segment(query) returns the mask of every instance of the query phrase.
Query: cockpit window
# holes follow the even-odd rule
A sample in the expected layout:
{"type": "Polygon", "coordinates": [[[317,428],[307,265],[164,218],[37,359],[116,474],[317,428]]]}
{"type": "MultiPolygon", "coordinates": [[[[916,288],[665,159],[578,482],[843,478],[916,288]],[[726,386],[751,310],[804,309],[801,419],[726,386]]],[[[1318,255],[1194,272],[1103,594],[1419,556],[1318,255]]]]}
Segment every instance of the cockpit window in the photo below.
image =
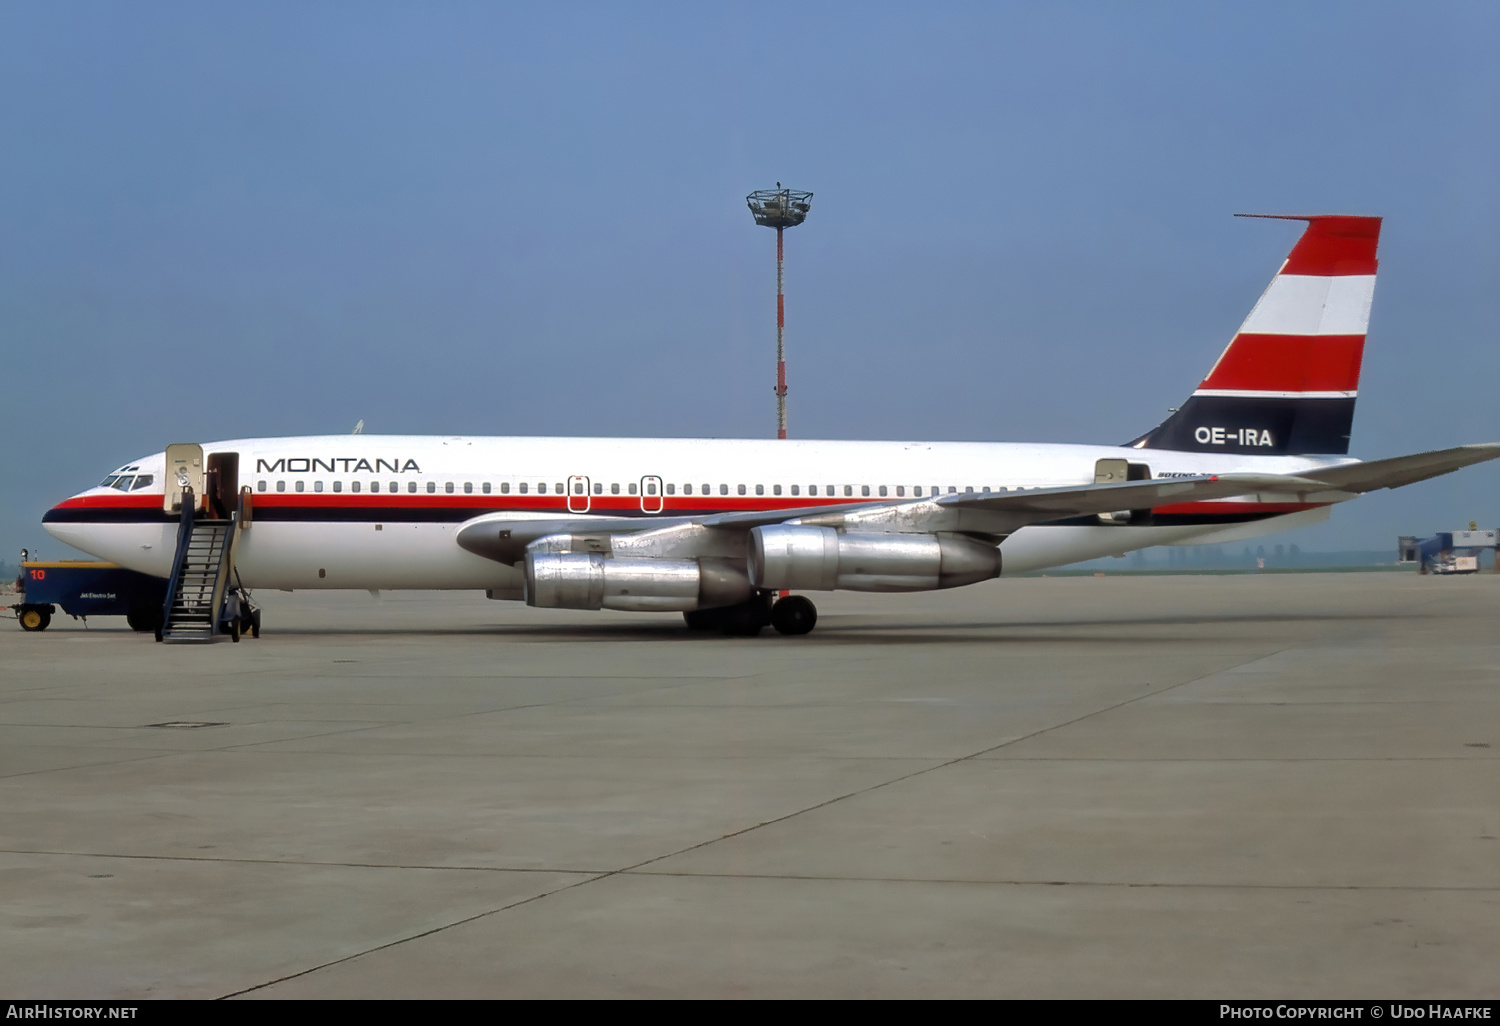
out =
{"type": "Polygon", "coordinates": [[[120,475],[111,486],[116,490],[125,491],[130,490],[131,485],[135,478],[133,475],[120,475]]]}
{"type": "Polygon", "coordinates": [[[117,474],[111,474],[101,481],[97,487],[104,488],[112,487],[119,478],[121,476],[117,474]]]}
{"type": "Polygon", "coordinates": [[[152,485],[154,479],[153,475],[147,474],[137,476],[131,488],[132,491],[137,490],[141,490],[152,485]]]}

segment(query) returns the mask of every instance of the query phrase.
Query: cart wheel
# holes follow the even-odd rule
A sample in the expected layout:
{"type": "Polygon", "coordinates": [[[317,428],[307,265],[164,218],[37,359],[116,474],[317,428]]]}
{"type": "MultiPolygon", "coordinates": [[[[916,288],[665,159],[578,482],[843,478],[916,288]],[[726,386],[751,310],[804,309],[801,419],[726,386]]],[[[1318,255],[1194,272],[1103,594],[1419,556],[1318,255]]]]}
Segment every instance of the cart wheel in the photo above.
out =
{"type": "Polygon", "coordinates": [[[261,627],[261,615],[258,610],[252,614],[250,631],[252,638],[259,638],[261,627]]]}
{"type": "Polygon", "coordinates": [[[33,608],[25,608],[20,613],[18,618],[23,631],[32,632],[45,630],[50,622],[50,617],[44,610],[33,608]]]}
{"type": "Polygon", "coordinates": [[[143,633],[156,631],[161,623],[162,613],[160,608],[153,606],[143,606],[132,609],[127,615],[127,624],[132,630],[143,633]]]}
{"type": "Polygon", "coordinates": [[[239,618],[235,617],[228,621],[229,627],[229,631],[233,643],[239,643],[241,634],[241,624],[239,618]]]}

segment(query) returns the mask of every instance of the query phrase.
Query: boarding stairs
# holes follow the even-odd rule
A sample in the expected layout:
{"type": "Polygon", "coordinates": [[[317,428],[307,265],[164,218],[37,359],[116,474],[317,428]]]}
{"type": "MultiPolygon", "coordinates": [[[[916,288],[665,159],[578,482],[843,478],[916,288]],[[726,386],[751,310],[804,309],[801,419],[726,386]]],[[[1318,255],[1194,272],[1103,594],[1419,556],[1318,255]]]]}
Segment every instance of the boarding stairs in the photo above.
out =
{"type": "Polygon", "coordinates": [[[233,549],[240,527],[242,510],[238,509],[225,520],[199,515],[191,489],[184,489],[177,547],[164,606],[162,626],[157,633],[157,641],[206,642],[223,633],[225,602],[233,567],[233,549]]]}

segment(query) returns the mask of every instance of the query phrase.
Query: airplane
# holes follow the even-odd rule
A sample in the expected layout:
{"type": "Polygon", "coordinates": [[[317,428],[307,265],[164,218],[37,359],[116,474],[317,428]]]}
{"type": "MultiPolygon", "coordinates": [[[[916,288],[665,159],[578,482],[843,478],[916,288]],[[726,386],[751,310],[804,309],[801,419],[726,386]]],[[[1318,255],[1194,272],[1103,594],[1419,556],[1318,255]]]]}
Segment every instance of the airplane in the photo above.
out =
{"type": "Polygon", "coordinates": [[[805,591],[910,592],[950,588],[1153,546],[1230,542],[1322,521],[1334,505],[1375,489],[1399,487],[1500,456],[1500,442],[1363,462],[1347,456],[1376,272],[1380,217],[1312,215],[1282,266],[1198,388],[1163,423],[1123,445],[344,435],[243,439],[177,446],[131,461],[44,514],[45,528],[60,541],[127,568],[162,577],[173,576],[183,508],[234,523],[233,569],[244,589],[470,589],[537,607],[681,612],[689,628],[749,636],[770,625],[783,635],[811,632],[818,613],[805,591]]]}

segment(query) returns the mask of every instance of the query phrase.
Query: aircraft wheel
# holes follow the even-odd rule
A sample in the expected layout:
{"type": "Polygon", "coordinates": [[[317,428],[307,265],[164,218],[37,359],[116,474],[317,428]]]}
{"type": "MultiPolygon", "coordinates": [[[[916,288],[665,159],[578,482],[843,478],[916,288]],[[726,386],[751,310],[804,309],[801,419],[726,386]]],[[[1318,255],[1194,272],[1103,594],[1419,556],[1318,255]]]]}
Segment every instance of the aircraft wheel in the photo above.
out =
{"type": "Polygon", "coordinates": [[[789,596],[779,599],[770,611],[771,625],[782,635],[795,636],[808,634],[815,626],[817,619],[817,611],[815,605],[808,599],[802,596],[789,596]]]}
{"type": "Polygon", "coordinates": [[[239,617],[233,617],[228,623],[230,636],[233,643],[239,643],[241,635],[241,625],[239,617]]]}
{"type": "Polygon", "coordinates": [[[722,631],[729,636],[756,637],[769,621],[768,605],[760,595],[746,602],[722,609],[722,631]]]}
{"type": "Polygon", "coordinates": [[[723,624],[723,610],[715,608],[685,611],[683,617],[688,629],[692,631],[709,631],[720,629],[723,624]]]}
{"type": "Polygon", "coordinates": [[[261,626],[261,614],[258,610],[252,614],[250,629],[251,637],[259,639],[261,626]]]}
{"type": "Polygon", "coordinates": [[[18,617],[22,631],[33,632],[45,630],[50,625],[50,616],[44,609],[30,608],[23,608],[18,617]]]}

